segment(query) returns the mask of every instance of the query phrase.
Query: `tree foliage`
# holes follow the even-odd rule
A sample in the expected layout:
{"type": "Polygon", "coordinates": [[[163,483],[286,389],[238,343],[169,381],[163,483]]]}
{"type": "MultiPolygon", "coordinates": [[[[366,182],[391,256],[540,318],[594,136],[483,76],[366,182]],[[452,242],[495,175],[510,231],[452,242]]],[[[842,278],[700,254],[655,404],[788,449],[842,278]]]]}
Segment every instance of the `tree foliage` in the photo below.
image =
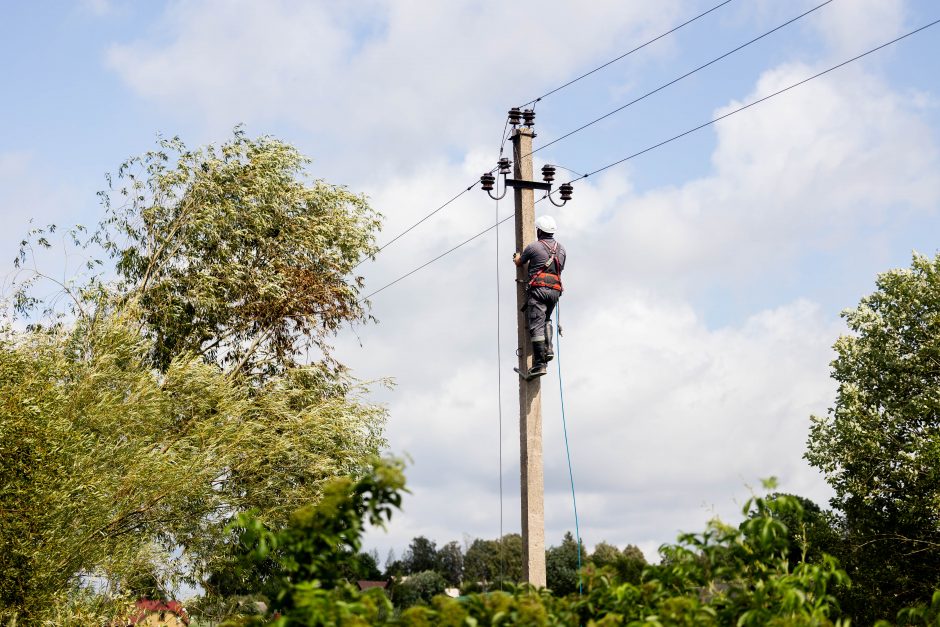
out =
{"type": "Polygon", "coordinates": [[[418,536],[413,539],[408,548],[403,555],[401,560],[404,574],[411,575],[427,571],[434,571],[438,570],[439,564],[438,554],[435,542],[430,540],[423,536],[418,536]]]}
{"type": "Polygon", "coordinates": [[[164,369],[178,353],[202,354],[235,370],[257,373],[275,372],[295,363],[297,351],[310,345],[328,351],[327,336],[341,325],[366,317],[358,294],[362,279],[347,280],[358,261],[374,252],[374,233],[380,223],[364,197],[320,180],[306,181],[307,159],[289,145],[272,138],[250,139],[238,128],[233,139],[221,146],[190,150],[178,139],[160,140],[158,149],[122,163],[111,189],[102,196],[109,215],[99,239],[114,258],[121,281],[117,286],[122,298],[136,300],[152,341],[155,363],[164,369]]]}
{"type": "MultiPolygon", "coordinates": [[[[586,568],[584,593],[561,596],[526,586],[509,586],[506,591],[470,595],[457,601],[440,595],[396,613],[387,597],[376,589],[362,593],[326,574],[327,580],[283,579],[279,605],[266,616],[233,618],[229,625],[478,625],[671,625],[810,626],[849,625],[832,594],[835,588],[849,584],[848,577],[828,556],[815,565],[802,561],[792,569],[789,562],[791,532],[783,520],[801,521],[802,506],[799,500],[784,494],[769,498],[753,497],[743,506],[744,522],[735,526],[713,520],[703,533],[683,534],[676,544],[663,546],[664,563],[645,567],[640,583],[623,582],[592,567],[586,568]]],[[[319,527],[303,524],[282,533],[294,540],[283,542],[271,535],[269,551],[256,542],[248,549],[255,560],[277,553],[279,562],[286,566],[303,562],[309,547],[320,546],[319,527]]],[[[934,625],[940,615],[940,592],[928,604],[906,609],[898,615],[898,625],[934,625]]],[[[387,498],[389,491],[363,491],[346,482],[343,488],[353,502],[367,494],[369,498],[387,498]]],[[[421,573],[423,591],[442,587],[443,580],[436,572],[421,573]]],[[[335,537],[331,516],[312,514],[308,519],[322,521],[324,538],[335,537]]],[[[353,511],[341,505],[330,510],[353,511]]],[[[338,544],[355,547],[345,539],[338,544]]],[[[352,524],[356,533],[363,527],[352,524]]]]}
{"type": "Polygon", "coordinates": [[[842,514],[846,544],[842,557],[856,582],[855,593],[846,599],[853,608],[869,609],[868,619],[892,615],[900,606],[927,601],[940,582],[940,254],[933,259],[916,255],[910,268],[887,271],[878,277],[876,291],[862,299],[858,306],[842,313],[852,334],[837,339],[831,376],[839,383],[835,405],[825,417],[814,417],[806,457],[815,466],[821,469],[836,493],[831,504],[842,514]],[[882,599],[878,604],[869,603],[872,598],[882,599]]]}
{"type": "Polygon", "coordinates": [[[546,584],[555,594],[566,595],[579,590],[580,578],[579,571],[582,565],[583,557],[581,553],[581,547],[570,531],[566,532],[560,545],[556,547],[549,548],[546,552],[546,584]]]}
{"type": "Polygon", "coordinates": [[[602,541],[596,547],[589,560],[595,567],[615,574],[618,580],[629,583],[638,584],[643,570],[648,564],[641,550],[633,545],[628,545],[621,551],[617,547],[602,541]]]}
{"type": "Polygon", "coordinates": [[[523,577],[523,547],[521,534],[506,534],[499,540],[475,539],[468,548],[464,557],[464,577],[465,587],[469,590],[481,589],[486,590],[499,588],[506,582],[520,582],[523,577]]]}
{"type": "Polygon", "coordinates": [[[438,571],[444,578],[450,587],[459,587],[463,579],[464,567],[464,556],[459,544],[457,541],[451,541],[442,547],[438,552],[438,571]]]}
{"type": "Polygon", "coordinates": [[[29,326],[0,329],[0,451],[0,607],[31,621],[48,610],[52,598],[74,589],[90,576],[101,576],[118,591],[154,589],[182,578],[211,588],[233,568],[229,523],[237,513],[251,509],[273,529],[285,524],[297,508],[320,499],[329,478],[358,475],[383,446],[384,409],[363,402],[366,388],[329,357],[328,337],[340,324],[364,320],[357,279],[347,277],[353,265],[372,252],[376,219],[363,198],[338,187],[305,178],[306,160],[291,147],[271,138],[249,139],[240,130],[224,145],[189,151],[178,139],[161,141],[157,150],[123,164],[104,197],[107,215],[94,235],[80,242],[81,228],[71,234],[90,253],[98,243],[114,258],[116,274],[61,286],[72,305],[64,314],[32,293],[45,275],[33,270],[32,251],[49,245],[47,229],[25,242],[18,259],[20,284],[11,301],[29,326]],[[314,350],[310,363],[300,351],[314,350]]]}
{"type": "Polygon", "coordinates": [[[444,594],[447,584],[443,576],[432,570],[426,570],[406,577],[401,581],[396,583],[391,591],[394,604],[400,608],[407,608],[420,603],[427,604],[431,602],[435,596],[444,594]]]}

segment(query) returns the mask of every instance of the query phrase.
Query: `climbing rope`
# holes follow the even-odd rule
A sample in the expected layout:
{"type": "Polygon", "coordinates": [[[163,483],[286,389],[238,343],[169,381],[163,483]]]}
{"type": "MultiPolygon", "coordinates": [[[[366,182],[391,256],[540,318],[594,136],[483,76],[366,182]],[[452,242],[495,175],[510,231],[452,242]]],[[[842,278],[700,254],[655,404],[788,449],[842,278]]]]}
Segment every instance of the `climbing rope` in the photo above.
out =
{"type": "Polygon", "coordinates": [[[581,556],[582,550],[575,488],[568,436],[567,431],[560,351],[561,326],[560,319],[560,303],[557,304],[555,314],[555,356],[558,374],[561,413],[566,453],[574,512],[576,536],[578,549],[578,575],[579,595],[583,594],[583,585],[581,573],[582,563],[581,556]]]}

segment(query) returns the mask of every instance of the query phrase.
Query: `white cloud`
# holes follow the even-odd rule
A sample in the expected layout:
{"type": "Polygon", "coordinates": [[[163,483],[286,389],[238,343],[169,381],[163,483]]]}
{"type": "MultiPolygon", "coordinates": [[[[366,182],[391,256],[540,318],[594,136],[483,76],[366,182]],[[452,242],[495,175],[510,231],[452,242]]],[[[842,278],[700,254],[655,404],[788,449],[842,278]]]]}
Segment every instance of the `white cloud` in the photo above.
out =
{"type": "MultiPolygon", "coordinates": [[[[81,204],[77,190],[49,178],[47,166],[30,153],[22,152],[0,152],[0,215],[4,228],[0,236],[0,249],[3,255],[0,259],[0,297],[5,296],[12,280],[22,274],[14,270],[13,263],[21,242],[31,228],[56,224],[60,227],[70,227],[81,204]]],[[[49,238],[54,248],[47,252],[41,251],[37,261],[41,269],[65,280],[82,262],[71,259],[71,267],[65,251],[64,238],[49,238]]]]}
{"type": "MultiPolygon", "coordinates": [[[[781,478],[783,488],[824,501],[827,495],[816,474],[801,459],[811,412],[823,413],[834,392],[828,377],[829,346],[839,329],[814,306],[804,301],[757,313],[737,328],[709,329],[688,305],[641,292],[628,292],[585,306],[580,302],[566,302],[562,347],[568,424],[583,536],[590,542],[642,543],[648,549],[673,538],[675,530],[697,530],[714,509],[734,518],[732,496],[770,474],[781,478]]],[[[492,347],[493,339],[468,316],[454,317],[459,308],[472,313],[474,296],[467,294],[438,312],[438,323],[423,319],[420,331],[406,328],[393,344],[408,347],[398,363],[406,377],[390,406],[392,450],[407,451],[415,460],[409,474],[413,495],[405,501],[405,514],[394,522],[389,536],[374,534],[372,541],[381,546],[405,546],[411,537],[423,534],[443,542],[464,535],[494,537],[497,518],[497,422],[494,359],[453,359],[461,352],[447,342],[447,320],[461,320],[467,334],[492,347]],[[436,364],[438,376],[411,376],[412,363],[436,364]],[[425,341],[412,343],[412,333],[425,341]]],[[[554,367],[543,383],[547,539],[556,544],[573,521],[554,367]]],[[[504,481],[507,531],[518,530],[518,442],[516,380],[503,359],[504,481]]],[[[383,343],[377,336],[369,338],[368,345],[383,343]]],[[[489,314],[489,303],[476,303],[489,314]]]]}
{"type": "Polygon", "coordinates": [[[110,48],[108,62],[139,95],[171,107],[200,112],[211,126],[226,128],[237,122],[264,123],[276,120],[311,130],[317,138],[357,155],[367,152],[379,169],[409,167],[423,153],[496,139],[492,120],[501,118],[509,104],[505,97],[523,99],[601,56],[634,44],[674,21],[680,1],[670,0],[649,5],[608,0],[575,5],[562,1],[510,3],[494,0],[439,3],[376,0],[360,5],[279,1],[265,3],[210,1],[173,4],[160,28],[149,37],[110,48]]]}
{"type": "MultiPolygon", "coordinates": [[[[626,169],[578,184],[574,203],[553,211],[564,229],[560,237],[570,249],[564,310],[564,361],[573,459],[585,540],[639,544],[648,554],[680,530],[698,530],[712,514],[734,519],[750,485],[771,474],[781,478],[781,488],[825,503],[829,493],[821,477],[802,460],[811,413],[825,413],[835,391],[827,372],[831,345],[842,329],[834,315],[803,299],[765,305],[732,324],[709,326],[697,306],[701,291],[720,282],[743,294],[828,251],[850,259],[864,259],[884,242],[880,224],[935,219],[940,199],[938,152],[915,95],[899,94],[881,79],[854,67],[803,86],[718,124],[710,174],[681,185],[637,192],[626,169]]],[[[352,362],[377,374],[394,372],[401,386],[390,398],[392,450],[407,450],[416,461],[409,475],[415,492],[388,537],[375,533],[372,543],[402,547],[419,533],[444,542],[465,534],[495,537],[495,434],[493,239],[489,235],[375,299],[382,327],[365,332],[365,348],[352,362]]],[[[389,249],[375,270],[384,280],[427,259],[488,222],[493,203],[478,196],[448,210],[398,250],[389,249]]],[[[555,544],[573,525],[553,372],[545,379],[546,537],[555,544]]],[[[507,530],[518,529],[518,508],[515,380],[509,371],[515,346],[513,296],[508,262],[503,268],[502,359],[507,530]]],[[[472,156],[461,166],[435,165],[432,177],[402,178],[374,193],[391,211],[415,220],[412,198],[447,198],[431,181],[460,180],[480,167],[472,156]]],[[[764,72],[750,95],[719,110],[718,115],[819,71],[810,66],[790,62],[764,72]]],[[[512,231],[506,228],[498,259],[507,261],[512,231]]]]}
{"type": "MultiPolygon", "coordinates": [[[[598,184],[608,192],[599,194],[589,185],[580,184],[575,192],[578,201],[559,211],[561,222],[576,229],[569,237],[576,248],[593,247],[605,272],[594,271],[577,277],[598,288],[615,269],[619,277],[650,284],[692,284],[721,275],[723,281],[755,281],[769,267],[824,249],[841,247],[864,231],[901,217],[936,215],[940,190],[940,158],[930,130],[917,105],[917,97],[894,93],[884,81],[855,68],[844,68],[716,124],[717,146],[712,155],[713,173],[677,188],[658,188],[642,194],[631,193],[628,182],[616,183],[619,173],[612,172],[598,184]],[[585,220],[580,210],[587,195],[590,217],[585,220]]],[[[715,112],[720,115],[814,74],[818,70],[801,64],[787,64],[763,73],[753,93],[715,112]]]]}
{"type": "Polygon", "coordinates": [[[97,16],[102,16],[110,14],[114,8],[110,0],[81,0],[81,5],[87,10],[97,16]]]}
{"type": "Polygon", "coordinates": [[[858,54],[902,34],[906,13],[906,6],[904,0],[854,0],[850,2],[834,2],[819,13],[817,27],[826,39],[836,55],[843,56],[858,54]]]}
{"type": "MultiPolygon", "coordinates": [[[[936,214],[940,199],[938,152],[921,109],[934,95],[902,93],[862,66],[842,69],[716,125],[710,172],[681,186],[637,190],[627,166],[577,184],[574,202],[554,212],[570,252],[564,300],[564,360],[572,453],[585,539],[639,544],[648,554],[680,529],[697,531],[713,512],[732,517],[747,484],[774,473],[784,489],[824,502],[827,492],[821,478],[801,461],[810,413],[825,412],[834,391],[828,376],[829,347],[840,331],[833,312],[799,298],[779,298],[736,313],[735,322],[706,323],[701,294],[719,285],[745,295],[804,265],[797,282],[812,282],[820,251],[859,261],[884,244],[881,225],[913,223],[936,214]]],[[[368,2],[351,14],[326,3],[212,1],[175,3],[158,29],[143,39],[111,48],[110,64],[141,96],[201,115],[220,127],[273,120],[308,129],[322,142],[343,142],[350,180],[366,181],[373,204],[388,215],[385,241],[473,180],[492,163],[492,120],[503,117],[505,93],[527,98],[548,84],[674,23],[680,3],[481,3],[368,2]]],[[[506,531],[518,529],[516,380],[510,368],[515,347],[515,299],[509,256],[513,228],[506,224],[496,253],[492,232],[375,298],[375,312],[383,324],[360,331],[364,349],[351,335],[340,338],[337,355],[363,377],[395,376],[397,390],[376,396],[389,404],[391,449],[414,456],[408,475],[413,493],[388,536],[374,533],[369,542],[399,550],[420,533],[443,542],[468,534],[492,537],[497,534],[496,291],[493,264],[501,262],[501,357],[506,531]]],[[[477,188],[363,267],[373,290],[494,222],[494,205],[477,188]]],[[[835,2],[813,17],[833,55],[889,37],[903,21],[902,4],[865,1],[864,6],[835,2]]],[[[546,509],[550,544],[573,526],[553,372],[545,381],[546,509]]],[[[765,70],[749,95],[716,112],[723,113],[822,69],[795,61],[765,70]]]]}

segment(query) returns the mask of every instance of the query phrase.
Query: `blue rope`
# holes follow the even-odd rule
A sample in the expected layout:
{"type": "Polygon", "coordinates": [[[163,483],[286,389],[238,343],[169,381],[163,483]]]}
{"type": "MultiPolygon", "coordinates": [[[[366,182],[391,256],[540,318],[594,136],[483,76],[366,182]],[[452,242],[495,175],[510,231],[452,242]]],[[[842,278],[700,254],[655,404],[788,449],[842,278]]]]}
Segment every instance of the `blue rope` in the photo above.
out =
{"type": "Polygon", "coordinates": [[[575,520],[576,535],[578,546],[578,563],[579,595],[583,594],[583,586],[581,572],[582,565],[581,558],[582,549],[581,542],[575,490],[566,422],[565,408],[560,353],[560,302],[556,307],[555,323],[556,353],[555,357],[557,362],[562,422],[571,489],[575,520]]]}

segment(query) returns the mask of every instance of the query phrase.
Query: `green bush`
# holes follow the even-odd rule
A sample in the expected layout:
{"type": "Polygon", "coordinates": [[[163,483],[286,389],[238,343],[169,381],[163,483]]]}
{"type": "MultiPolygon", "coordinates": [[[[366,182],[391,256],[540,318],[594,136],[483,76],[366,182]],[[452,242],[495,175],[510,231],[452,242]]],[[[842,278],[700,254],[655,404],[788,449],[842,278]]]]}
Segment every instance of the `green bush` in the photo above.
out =
{"type": "Polygon", "coordinates": [[[410,607],[419,603],[429,604],[435,596],[443,594],[447,585],[446,580],[437,572],[428,570],[409,576],[393,587],[392,594],[393,601],[396,606],[403,608],[410,607]]]}
{"type": "MultiPolygon", "coordinates": [[[[250,515],[240,517],[245,560],[273,560],[280,566],[268,615],[231,620],[228,625],[409,625],[668,625],[807,626],[848,625],[833,595],[834,589],[851,583],[834,558],[823,555],[817,563],[801,561],[791,568],[791,525],[801,522],[804,508],[798,498],[779,494],[749,499],[743,510],[744,520],[738,527],[713,520],[702,533],[682,534],[675,544],[662,546],[663,564],[645,566],[638,582],[621,581],[614,570],[589,566],[582,570],[583,594],[554,595],[549,589],[506,585],[506,592],[476,593],[456,600],[440,595],[446,582],[439,574],[429,571],[414,576],[398,587],[407,594],[401,605],[416,603],[397,613],[382,590],[361,591],[337,577],[344,559],[353,559],[359,549],[364,519],[382,526],[398,506],[403,483],[400,466],[376,463],[372,474],[356,481],[335,482],[318,505],[303,509],[286,528],[272,533],[250,515]]],[[[932,625],[940,614],[940,593],[931,605],[906,609],[899,616],[899,625],[932,625]]]]}

